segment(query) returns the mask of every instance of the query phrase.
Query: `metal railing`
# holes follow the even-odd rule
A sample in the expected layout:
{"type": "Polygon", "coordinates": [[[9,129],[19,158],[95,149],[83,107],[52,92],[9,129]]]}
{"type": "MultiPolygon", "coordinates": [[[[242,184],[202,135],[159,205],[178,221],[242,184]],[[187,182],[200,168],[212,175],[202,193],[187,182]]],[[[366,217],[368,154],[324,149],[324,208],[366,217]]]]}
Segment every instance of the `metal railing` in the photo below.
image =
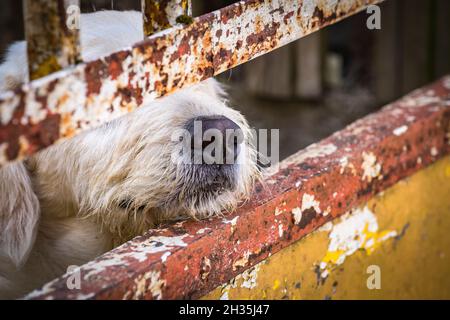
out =
{"type": "Polygon", "coordinates": [[[381,0],[357,0],[335,1],[303,0],[245,0],[193,19],[189,18],[190,9],[188,0],[143,1],[145,33],[149,34],[177,23],[163,32],[154,34],[131,48],[122,50],[97,60],[70,66],[79,59],[77,33],[70,32],[62,22],[67,18],[64,10],[71,1],[40,1],[26,1],[27,16],[33,16],[26,23],[34,26],[26,27],[30,58],[30,73],[32,79],[47,73],[62,69],[42,78],[32,81],[13,92],[4,93],[0,97],[0,165],[26,157],[63,139],[69,138],[85,130],[93,128],[123,115],[141,106],[144,100],[149,101],[209,78],[345,18],[381,0]],[[49,38],[44,37],[44,22],[50,21],[52,28],[49,38]],[[156,14],[155,9],[161,9],[163,4],[174,10],[161,10],[156,14]],[[154,2],[159,3],[161,7],[151,7],[154,2]],[[101,90],[105,85],[114,90],[101,90]]]}

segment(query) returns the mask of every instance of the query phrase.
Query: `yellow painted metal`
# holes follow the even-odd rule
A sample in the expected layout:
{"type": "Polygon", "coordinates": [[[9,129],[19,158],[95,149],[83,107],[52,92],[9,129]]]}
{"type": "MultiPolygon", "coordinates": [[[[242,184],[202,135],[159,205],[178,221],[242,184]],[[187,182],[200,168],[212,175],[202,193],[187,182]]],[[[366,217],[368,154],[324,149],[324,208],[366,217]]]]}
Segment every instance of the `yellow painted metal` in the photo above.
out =
{"type": "Polygon", "coordinates": [[[450,299],[450,155],[373,198],[364,208],[360,208],[275,254],[251,269],[203,297],[203,299],[394,299],[450,299]],[[354,243],[360,243],[354,253],[352,251],[354,243]],[[355,242],[344,237],[353,234],[355,242]]]}

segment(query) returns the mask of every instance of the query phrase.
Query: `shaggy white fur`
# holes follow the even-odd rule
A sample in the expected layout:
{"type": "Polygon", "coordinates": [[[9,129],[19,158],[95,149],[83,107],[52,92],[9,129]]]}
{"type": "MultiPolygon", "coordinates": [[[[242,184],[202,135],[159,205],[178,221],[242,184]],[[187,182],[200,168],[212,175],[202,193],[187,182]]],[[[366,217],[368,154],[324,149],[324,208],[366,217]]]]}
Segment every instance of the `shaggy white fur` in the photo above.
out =
{"type": "MultiPolygon", "coordinates": [[[[210,80],[151,103],[130,114],[108,124],[51,147],[22,162],[9,165],[0,170],[0,299],[17,297],[64,273],[69,265],[80,265],[121,243],[163,222],[191,217],[201,218],[234,209],[238,202],[247,196],[257,174],[256,152],[250,142],[249,126],[241,114],[227,106],[224,92],[216,80],[210,80]],[[244,136],[238,163],[228,168],[227,177],[233,181],[233,187],[220,188],[220,192],[208,189],[211,170],[204,167],[187,167],[170,159],[177,142],[171,138],[175,130],[185,128],[187,122],[197,116],[225,116],[233,121],[243,130],[244,136]]],[[[87,61],[131,45],[143,39],[141,14],[137,12],[102,11],[81,16],[81,38],[83,59],[87,61]]],[[[27,80],[26,43],[20,42],[11,46],[4,63],[0,67],[0,90],[11,90],[27,80]]]]}

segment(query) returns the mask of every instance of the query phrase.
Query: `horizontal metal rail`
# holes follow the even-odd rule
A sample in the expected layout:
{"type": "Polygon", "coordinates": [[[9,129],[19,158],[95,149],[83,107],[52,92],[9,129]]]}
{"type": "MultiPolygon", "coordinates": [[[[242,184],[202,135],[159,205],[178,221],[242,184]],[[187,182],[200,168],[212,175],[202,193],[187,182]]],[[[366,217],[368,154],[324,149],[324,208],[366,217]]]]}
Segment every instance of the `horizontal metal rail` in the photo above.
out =
{"type": "Polygon", "coordinates": [[[80,277],[81,289],[68,290],[67,283],[74,274],[68,274],[47,284],[42,288],[29,294],[26,298],[31,299],[173,299],[198,298],[275,253],[315,230],[327,222],[364,203],[375,195],[450,153],[450,75],[429,86],[416,91],[376,113],[359,120],[345,129],[316,144],[311,146],[282,162],[280,171],[265,180],[264,185],[257,186],[251,201],[229,216],[213,218],[208,221],[187,221],[149,232],[113,250],[75,270],[80,277]]]}
{"type": "Polygon", "coordinates": [[[356,13],[382,0],[357,0],[335,1],[307,0],[245,0],[194,19],[191,24],[175,26],[127,49],[120,51],[98,60],[81,64],[32,82],[15,91],[0,96],[0,165],[28,156],[63,139],[71,137],[85,130],[94,128],[129,112],[147,102],[218,74],[356,13]]]}

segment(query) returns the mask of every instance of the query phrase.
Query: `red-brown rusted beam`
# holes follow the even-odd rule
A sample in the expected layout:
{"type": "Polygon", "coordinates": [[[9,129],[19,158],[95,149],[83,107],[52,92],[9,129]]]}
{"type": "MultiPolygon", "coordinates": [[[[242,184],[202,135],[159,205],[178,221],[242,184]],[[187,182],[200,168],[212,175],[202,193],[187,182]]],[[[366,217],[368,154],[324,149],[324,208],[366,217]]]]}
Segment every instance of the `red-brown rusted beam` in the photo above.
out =
{"type": "Polygon", "coordinates": [[[159,230],[153,230],[84,265],[78,270],[81,281],[81,290],[69,290],[66,285],[69,275],[65,275],[27,296],[31,299],[130,299],[134,298],[165,299],[197,298],[283,248],[311,232],[320,226],[368,200],[376,194],[450,153],[450,76],[419,90],[379,111],[360,120],[317,144],[311,146],[289,158],[281,164],[281,169],[256,188],[251,201],[231,215],[200,222],[181,222],[159,230]]]}
{"type": "Polygon", "coordinates": [[[179,25],[151,37],[129,49],[118,52],[102,59],[79,65],[75,68],[59,72],[24,86],[15,92],[10,92],[0,96],[0,165],[25,157],[62,139],[71,137],[87,129],[93,128],[133,110],[143,103],[213,76],[304,36],[362,10],[371,4],[377,3],[382,0],[350,0],[342,1],[296,0],[246,0],[194,19],[190,25],[179,25]]]}
{"type": "Polygon", "coordinates": [[[79,0],[24,0],[24,13],[25,31],[27,46],[29,76],[32,80],[37,79],[75,64],[81,62],[81,56],[79,36],[79,27],[77,21],[79,18],[79,0]]]}
{"type": "Polygon", "coordinates": [[[143,19],[144,35],[149,36],[157,32],[167,29],[179,23],[187,23],[192,21],[191,14],[192,13],[191,0],[141,0],[143,19]]]}

